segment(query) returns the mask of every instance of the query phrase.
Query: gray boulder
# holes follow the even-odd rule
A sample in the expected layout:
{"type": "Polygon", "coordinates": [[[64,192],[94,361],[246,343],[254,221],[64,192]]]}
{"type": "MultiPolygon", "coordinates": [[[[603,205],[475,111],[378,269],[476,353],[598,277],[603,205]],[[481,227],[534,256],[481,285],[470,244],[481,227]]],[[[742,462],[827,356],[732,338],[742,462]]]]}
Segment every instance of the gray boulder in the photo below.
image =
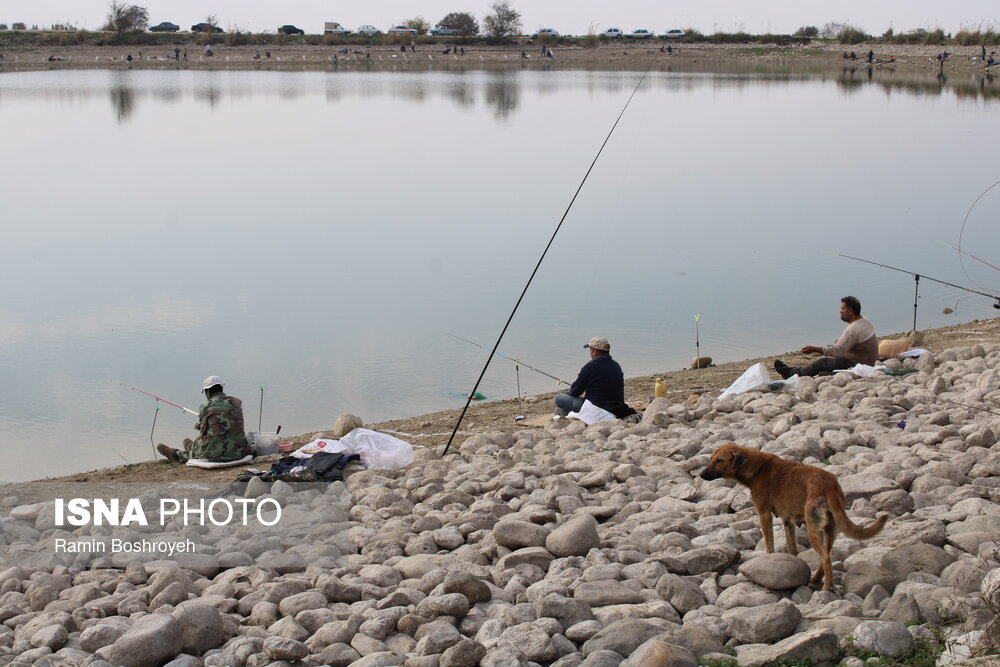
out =
{"type": "Polygon", "coordinates": [[[582,650],[585,656],[601,651],[611,651],[621,656],[628,656],[646,641],[661,633],[662,628],[647,621],[635,619],[625,619],[611,623],[584,643],[582,650]]]}
{"type": "Polygon", "coordinates": [[[493,529],[493,535],[498,545],[505,547],[512,550],[516,550],[527,547],[544,547],[550,534],[548,529],[540,525],[520,520],[509,519],[498,522],[493,529]]]}
{"type": "Polygon", "coordinates": [[[828,664],[835,660],[839,651],[839,637],[830,629],[818,627],[791,636],[772,645],[750,644],[737,647],[737,657],[740,667],[757,667],[790,660],[804,661],[808,664],[828,664]]]}
{"type": "Polygon", "coordinates": [[[96,656],[117,666],[130,667],[156,667],[183,652],[183,639],[180,625],[173,616],[164,614],[149,614],[138,619],[131,628],[112,644],[97,651],[96,656]]]}
{"type": "Polygon", "coordinates": [[[751,581],[769,589],[780,590],[791,590],[807,584],[810,578],[810,568],[801,558],[785,553],[765,553],[754,557],[742,565],[738,571],[751,581]]]}
{"type": "Polygon", "coordinates": [[[749,608],[735,608],[724,613],[722,619],[728,623],[731,636],[743,643],[763,643],[785,638],[793,632],[803,616],[794,603],[786,599],[773,604],[749,608]]]}
{"type": "Polygon", "coordinates": [[[551,532],[545,540],[544,545],[549,552],[557,557],[586,556],[592,548],[599,548],[602,544],[596,528],[597,524],[595,519],[589,515],[583,515],[569,520],[551,532]]]}
{"type": "Polygon", "coordinates": [[[229,639],[221,615],[217,609],[208,603],[198,600],[182,602],[171,614],[177,621],[181,629],[181,635],[184,652],[199,655],[211,649],[219,647],[229,639]]]}
{"type": "Polygon", "coordinates": [[[883,656],[895,657],[914,648],[914,639],[905,626],[899,623],[878,620],[880,621],[865,621],[857,625],[853,632],[854,643],[863,650],[874,651],[883,656]]]}
{"type": "Polygon", "coordinates": [[[649,639],[633,651],[625,660],[620,663],[620,667],[697,667],[697,661],[691,651],[684,647],[657,639],[649,639]]]}

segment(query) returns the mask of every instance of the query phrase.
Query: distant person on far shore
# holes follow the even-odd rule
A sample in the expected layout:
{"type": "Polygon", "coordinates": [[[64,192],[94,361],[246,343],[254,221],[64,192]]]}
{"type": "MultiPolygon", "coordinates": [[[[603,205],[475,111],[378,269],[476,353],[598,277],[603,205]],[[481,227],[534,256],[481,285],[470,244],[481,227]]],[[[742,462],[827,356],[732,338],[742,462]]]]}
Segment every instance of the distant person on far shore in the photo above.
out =
{"type": "Polygon", "coordinates": [[[621,419],[637,414],[624,400],[624,375],[620,365],[611,358],[609,341],[603,337],[595,337],[582,347],[589,350],[591,360],[583,366],[577,378],[566,392],[555,395],[556,415],[565,416],[570,412],[579,412],[586,400],[621,419]]]}
{"type": "Polygon", "coordinates": [[[774,369],[782,378],[786,379],[794,375],[811,376],[850,368],[857,364],[873,365],[878,357],[878,344],[873,324],[868,318],[861,316],[861,303],[856,297],[846,296],[841,299],[840,319],[849,324],[834,344],[826,346],[805,346],[799,351],[804,354],[824,354],[823,358],[801,366],[789,366],[779,359],[774,360],[774,369]]]}
{"type": "Polygon", "coordinates": [[[870,49],[867,55],[867,62],[870,64],[874,62],[874,54],[873,50],[870,49]]]}
{"type": "Polygon", "coordinates": [[[203,381],[203,391],[207,400],[199,408],[199,420],[195,427],[201,434],[195,440],[185,439],[183,451],[159,443],[156,450],[171,462],[184,463],[191,459],[203,459],[216,462],[225,462],[239,460],[251,453],[244,431],[244,422],[241,399],[228,396],[223,392],[224,381],[217,376],[210,376],[203,381]]]}
{"type": "MultiPolygon", "coordinates": [[[[981,45],[981,59],[985,61],[986,59],[986,52],[985,45],[981,45]]],[[[0,57],[1,60],[3,58],[1,57],[0,57]]]]}
{"type": "Polygon", "coordinates": [[[205,56],[210,57],[214,55],[212,46],[210,43],[205,45],[205,56]]]}

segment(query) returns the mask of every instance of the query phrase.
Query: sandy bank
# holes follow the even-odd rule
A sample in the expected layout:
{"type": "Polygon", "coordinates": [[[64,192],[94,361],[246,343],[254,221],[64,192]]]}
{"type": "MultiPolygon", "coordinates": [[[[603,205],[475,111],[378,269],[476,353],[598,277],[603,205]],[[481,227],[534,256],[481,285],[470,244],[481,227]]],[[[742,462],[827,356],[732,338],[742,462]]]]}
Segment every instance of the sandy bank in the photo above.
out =
{"type": "MultiPolygon", "coordinates": [[[[866,67],[864,59],[870,47],[876,53],[874,68],[910,71],[938,72],[943,70],[935,57],[946,48],[938,46],[858,44],[853,46],[819,43],[785,46],[735,44],[731,45],[672,43],[672,54],[662,52],[663,42],[658,40],[642,43],[607,44],[592,48],[553,46],[554,58],[541,57],[538,45],[503,47],[470,46],[460,55],[443,53],[447,45],[418,45],[415,51],[401,52],[397,45],[352,46],[347,54],[339,46],[215,46],[213,56],[206,57],[201,47],[181,47],[182,57],[175,61],[173,44],[147,47],[78,45],[4,49],[0,71],[51,69],[82,69],[130,67],[134,69],[230,69],[249,68],[272,69],[315,69],[394,66],[409,67],[477,66],[481,65],[568,68],[622,66],[636,69],[678,67],[710,70],[721,65],[751,65],[818,68],[866,67]],[[843,60],[843,53],[853,51],[858,55],[858,60],[843,60]]],[[[979,58],[980,47],[946,47],[952,54],[944,64],[943,72],[983,72],[989,70],[979,58]]]]}

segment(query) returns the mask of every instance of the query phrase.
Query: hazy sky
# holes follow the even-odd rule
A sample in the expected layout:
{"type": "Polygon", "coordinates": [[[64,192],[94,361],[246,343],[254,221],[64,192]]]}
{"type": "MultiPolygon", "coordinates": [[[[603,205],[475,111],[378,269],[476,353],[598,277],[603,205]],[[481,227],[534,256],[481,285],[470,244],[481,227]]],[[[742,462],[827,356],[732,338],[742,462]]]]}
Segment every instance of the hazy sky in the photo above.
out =
{"type": "MultiPolygon", "coordinates": [[[[918,27],[954,32],[964,27],[1000,26],[1000,6],[995,1],[977,0],[944,3],[937,0],[843,0],[834,3],[805,0],[708,0],[682,4],[651,0],[513,0],[512,5],[521,12],[524,31],[550,26],[566,34],[586,34],[592,26],[596,32],[610,26],[629,31],[641,27],[659,32],[668,29],[693,27],[703,32],[732,31],[791,33],[804,24],[821,27],[828,22],[849,22],[872,34],[880,34],[890,27],[900,32],[918,27]]],[[[244,0],[138,0],[135,4],[147,7],[151,22],[171,21],[185,28],[213,13],[224,27],[255,31],[274,31],[280,24],[291,23],[311,33],[320,32],[324,21],[339,21],[352,30],[363,24],[372,24],[383,29],[418,15],[434,24],[450,11],[468,11],[480,18],[487,13],[491,0],[287,0],[276,2],[251,3],[244,0]]],[[[70,23],[80,28],[95,29],[102,23],[109,4],[102,0],[3,0],[0,4],[0,22],[45,26],[55,23],[70,23]]]]}

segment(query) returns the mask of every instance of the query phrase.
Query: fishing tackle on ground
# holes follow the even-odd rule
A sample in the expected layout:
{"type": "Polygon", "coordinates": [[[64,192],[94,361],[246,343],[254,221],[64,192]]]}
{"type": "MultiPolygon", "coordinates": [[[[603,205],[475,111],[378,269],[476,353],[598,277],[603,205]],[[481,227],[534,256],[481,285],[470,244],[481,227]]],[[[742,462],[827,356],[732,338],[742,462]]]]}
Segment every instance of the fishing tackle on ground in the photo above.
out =
{"type": "Polygon", "coordinates": [[[982,296],[986,297],[995,301],[993,308],[1000,310],[1000,296],[979,291],[927,276],[896,267],[839,253],[837,253],[838,256],[878,266],[914,276],[915,284],[913,324],[912,329],[916,331],[916,319],[917,315],[919,282],[922,277],[933,282],[934,282],[982,296]]]}
{"type": "Polygon", "coordinates": [[[156,405],[154,413],[154,418],[152,424],[150,435],[150,441],[154,456],[153,461],[157,460],[157,455],[156,448],[154,442],[153,436],[155,429],[156,421],[160,407],[156,405]]]}
{"type": "Polygon", "coordinates": [[[628,107],[649,72],[648,68],[642,75],[611,128],[580,183],[539,258],[493,347],[491,353],[487,358],[483,368],[459,416],[453,431],[443,451],[442,456],[447,453],[462,422],[472,400],[472,396],[476,393],[492,359],[526,293],[539,269],[585,183],[628,107]]]}

